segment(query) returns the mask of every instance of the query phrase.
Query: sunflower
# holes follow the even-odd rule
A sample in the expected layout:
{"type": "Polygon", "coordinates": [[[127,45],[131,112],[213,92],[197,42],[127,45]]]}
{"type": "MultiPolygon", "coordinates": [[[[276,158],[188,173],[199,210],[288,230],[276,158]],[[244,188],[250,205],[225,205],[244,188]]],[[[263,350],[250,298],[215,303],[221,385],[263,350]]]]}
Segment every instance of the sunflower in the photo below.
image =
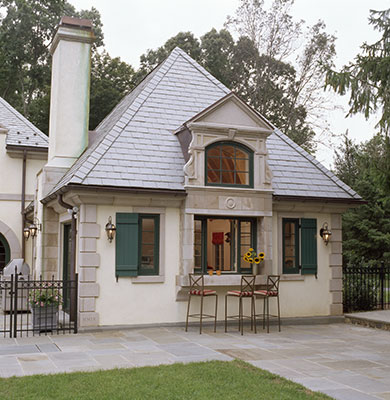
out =
{"type": "Polygon", "coordinates": [[[261,260],[260,259],[259,257],[255,257],[254,259],[254,263],[257,264],[259,264],[261,260]]]}
{"type": "Polygon", "coordinates": [[[258,256],[259,258],[264,259],[265,257],[265,253],[264,252],[260,252],[258,256]]]}
{"type": "Polygon", "coordinates": [[[249,257],[246,256],[248,255],[244,255],[244,258],[243,256],[244,261],[249,262],[249,257]]]}
{"type": "Polygon", "coordinates": [[[253,259],[251,256],[248,261],[251,263],[253,263],[253,259]]]}
{"type": "Polygon", "coordinates": [[[250,257],[252,256],[252,253],[249,251],[244,255],[249,258],[250,257]]]}
{"type": "Polygon", "coordinates": [[[255,249],[251,248],[250,247],[249,252],[253,252],[254,250],[255,249]]]}

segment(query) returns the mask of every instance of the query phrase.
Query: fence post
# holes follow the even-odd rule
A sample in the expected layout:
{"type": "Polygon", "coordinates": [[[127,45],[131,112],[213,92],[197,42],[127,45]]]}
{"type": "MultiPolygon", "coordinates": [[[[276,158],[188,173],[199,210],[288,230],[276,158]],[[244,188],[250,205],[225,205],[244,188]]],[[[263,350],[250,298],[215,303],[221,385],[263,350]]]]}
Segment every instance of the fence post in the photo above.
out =
{"type": "Polygon", "coordinates": [[[384,308],[384,286],[385,274],[384,261],[381,261],[380,266],[380,291],[381,307],[382,311],[384,308]]]}
{"type": "Polygon", "coordinates": [[[14,333],[13,337],[16,338],[17,336],[17,323],[18,303],[18,279],[17,268],[15,268],[15,272],[14,289],[14,323],[13,330],[14,328],[14,333]]]}
{"type": "Polygon", "coordinates": [[[75,276],[75,280],[73,283],[75,286],[75,301],[76,305],[75,307],[74,326],[74,333],[77,334],[78,330],[78,306],[79,308],[78,301],[78,273],[76,273],[75,276]]]}

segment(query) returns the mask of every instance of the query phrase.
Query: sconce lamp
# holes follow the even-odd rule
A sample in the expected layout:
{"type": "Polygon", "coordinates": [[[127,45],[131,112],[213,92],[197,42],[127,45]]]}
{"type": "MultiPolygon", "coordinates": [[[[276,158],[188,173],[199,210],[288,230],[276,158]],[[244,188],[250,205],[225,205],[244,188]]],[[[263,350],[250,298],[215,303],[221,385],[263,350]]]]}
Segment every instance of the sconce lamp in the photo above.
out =
{"type": "Polygon", "coordinates": [[[110,243],[111,243],[115,236],[116,231],[116,227],[112,222],[112,220],[111,215],[108,220],[108,222],[105,227],[105,232],[106,230],[107,237],[110,243]]]}
{"type": "Polygon", "coordinates": [[[30,233],[32,238],[36,237],[37,233],[42,230],[42,225],[39,221],[38,218],[35,217],[29,227],[30,233]]]}
{"type": "Polygon", "coordinates": [[[324,223],[321,229],[320,230],[320,235],[324,241],[325,243],[325,245],[327,245],[332,235],[332,233],[330,230],[327,222],[324,222],[324,223]]]}
{"type": "Polygon", "coordinates": [[[23,230],[23,235],[26,240],[28,240],[30,236],[30,229],[26,227],[23,230]]]}

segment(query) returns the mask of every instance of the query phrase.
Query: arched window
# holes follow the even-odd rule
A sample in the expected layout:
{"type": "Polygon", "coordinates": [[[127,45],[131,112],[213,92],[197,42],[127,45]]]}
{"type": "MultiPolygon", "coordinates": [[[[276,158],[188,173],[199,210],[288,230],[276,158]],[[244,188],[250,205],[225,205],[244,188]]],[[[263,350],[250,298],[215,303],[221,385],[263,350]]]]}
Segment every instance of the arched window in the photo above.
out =
{"type": "Polygon", "coordinates": [[[206,148],[205,160],[205,164],[206,173],[205,184],[213,186],[230,186],[253,187],[253,152],[243,145],[233,142],[216,142],[206,148]]]}
{"type": "Polygon", "coordinates": [[[1,233],[0,236],[0,271],[2,271],[6,265],[7,265],[10,260],[10,249],[7,241],[1,233]]]}

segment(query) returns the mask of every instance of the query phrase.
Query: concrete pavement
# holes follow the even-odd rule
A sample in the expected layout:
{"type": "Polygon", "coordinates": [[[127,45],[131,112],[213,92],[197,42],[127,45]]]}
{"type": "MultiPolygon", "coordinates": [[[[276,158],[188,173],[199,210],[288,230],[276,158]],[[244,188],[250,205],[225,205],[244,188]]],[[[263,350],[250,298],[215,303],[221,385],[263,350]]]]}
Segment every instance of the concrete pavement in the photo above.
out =
{"type": "Polygon", "coordinates": [[[302,325],[282,326],[282,333],[277,332],[276,326],[272,326],[270,334],[266,334],[261,328],[257,334],[251,333],[247,326],[242,337],[232,325],[228,333],[224,333],[222,327],[218,327],[217,334],[206,326],[204,334],[199,335],[197,326],[191,326],[187,334],[182,327],[165,327],[79,333],[76,335],[72,334],[11,339],[0,338],[0,376],[4,377],[64,372],[89,371],[100,369],[122,368],[196,361],[242,359],[254,365],[302,384],[310,389],[324,392],[337,399],[343,400],[380,399],[390,399],[390,332],[341,323],[322,325],[302,325]]]}

